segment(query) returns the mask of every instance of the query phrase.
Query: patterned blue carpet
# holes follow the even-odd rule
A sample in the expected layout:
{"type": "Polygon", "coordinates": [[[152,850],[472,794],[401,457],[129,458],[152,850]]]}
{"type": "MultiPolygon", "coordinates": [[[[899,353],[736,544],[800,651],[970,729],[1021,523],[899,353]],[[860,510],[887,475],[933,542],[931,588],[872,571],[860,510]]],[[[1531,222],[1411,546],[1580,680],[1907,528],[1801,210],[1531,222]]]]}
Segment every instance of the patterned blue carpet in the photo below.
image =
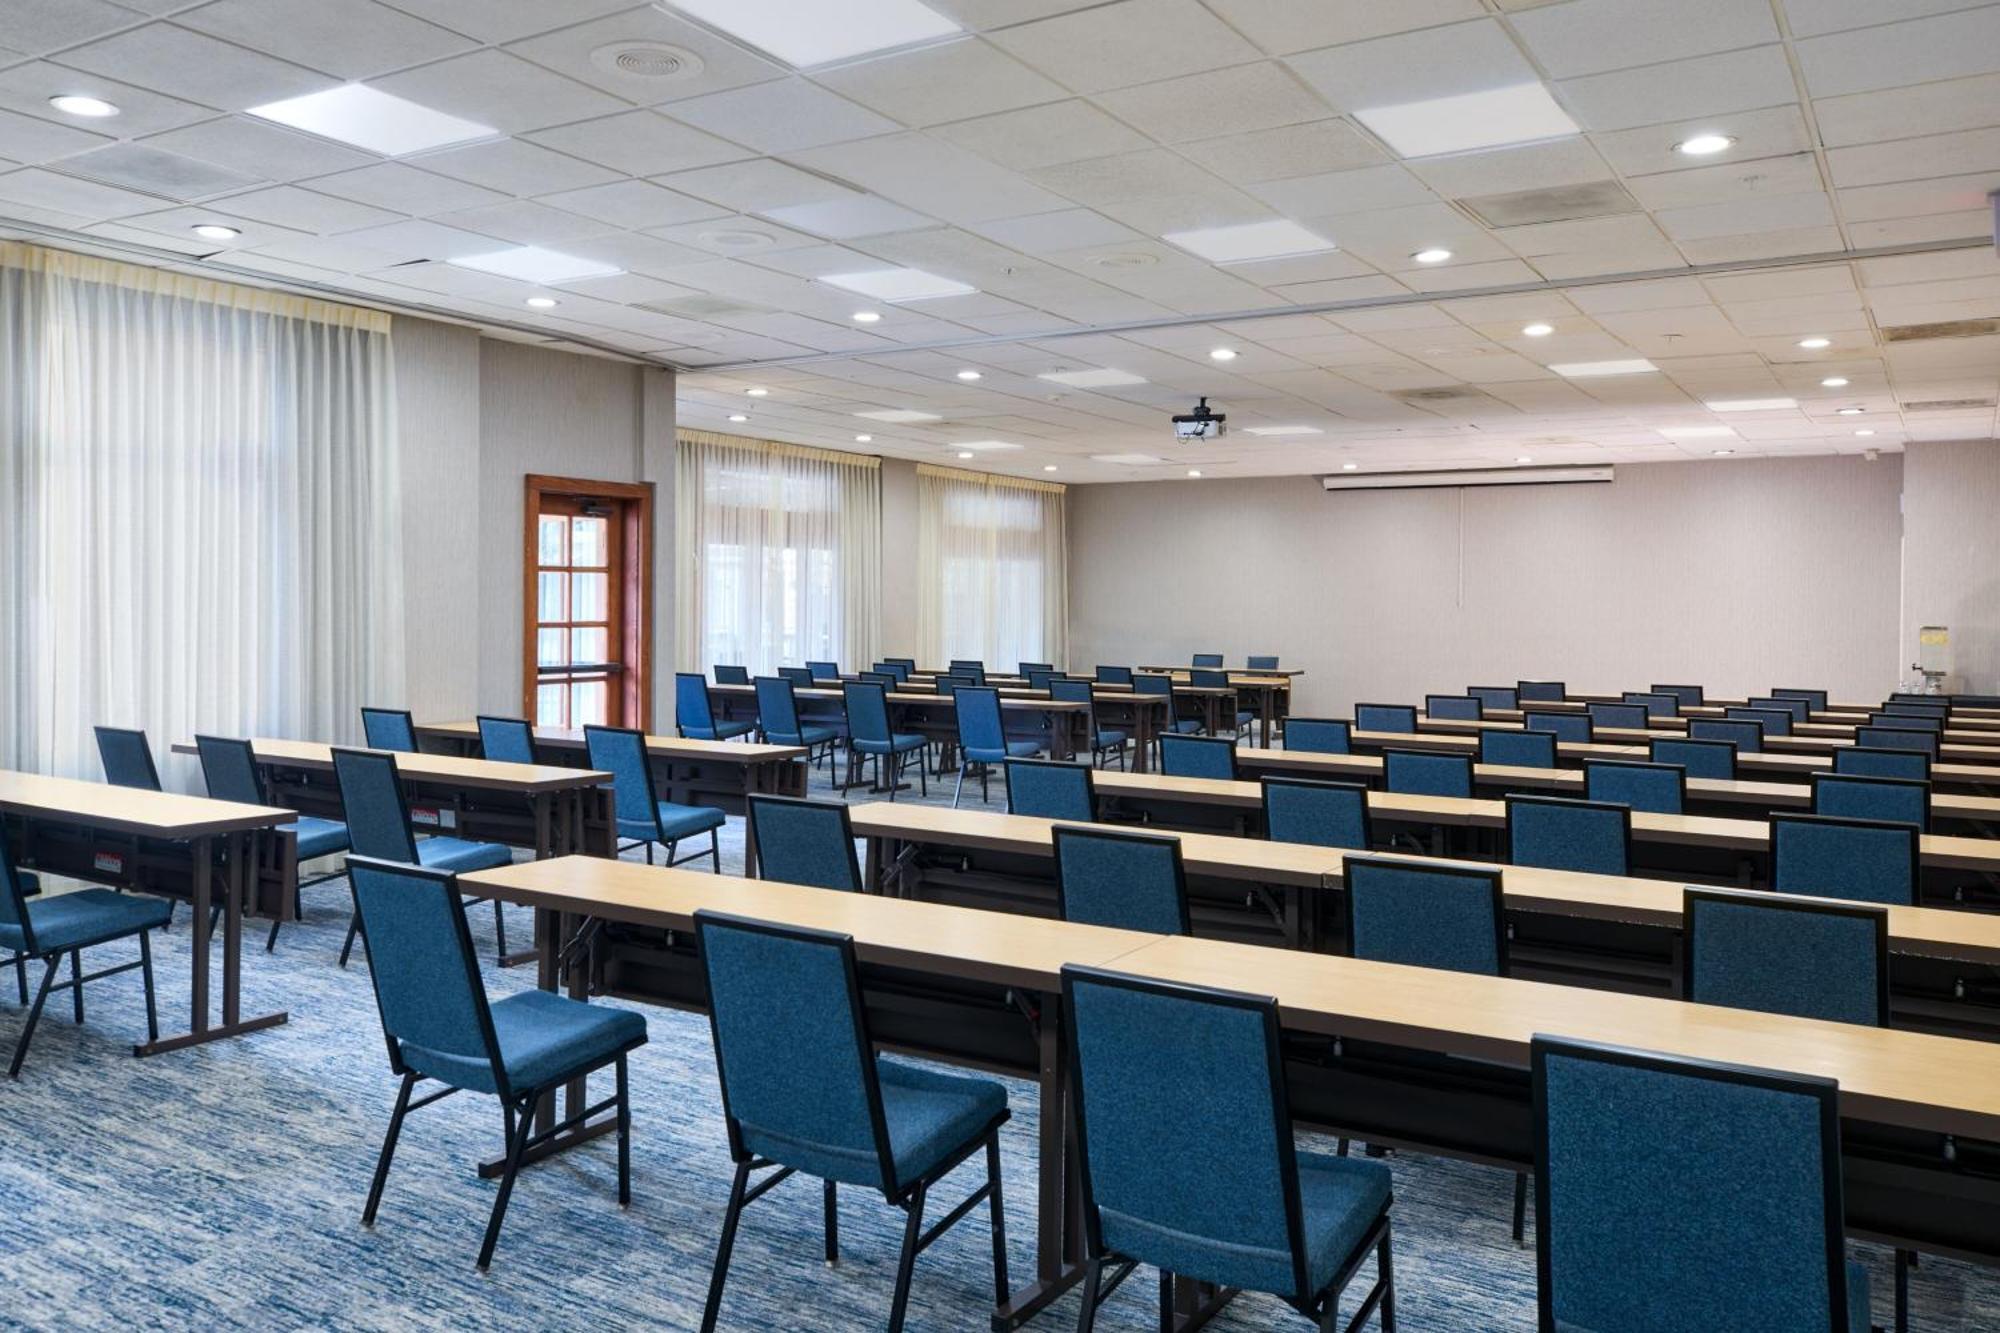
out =
{"type": "MultiPolygon", "coordinates": [[[[376,1228],[363,1230],[358,1216],[394,1094],[365,968],[334,966],[348,911],[344,882],[307,891],[307,922],[285,928],[274,956],[246,949],[245,1014],[289,1009],[287,1027],[139,1062],[128,1054],[145,1023],[136,973],[89,987],[87,1023],[71,1023],[65,996],[49,1007],[20,1082],[0,1088],[0,1326],[65,1330],[341,1326],[348,1329],[697,1327],[730,1176],[705,1018],[646,1008],[651,1042],[633,1056],[634,1198],[629,1211],[617,1207],[612,1139],[525,1170],[490,1275],[472,1268],[493,1189],[472,1168],[500,1147],[501,1119],[495,1102],[464,1093],[414,1115],[406,1128],[376,1228]]],[[[1534,1256],[1508,1239],[1511,1177],[1500,1171],[1405,1154],[1395,1157],[1398,1312],[1409,1330],[1529,1329],[1534,1326],[1534,1256]]],[[[751,1207],[738,1238],[724,1329],[879,1329],[886,1320],[902,1216],[859,1190],[842,1191],[842,1264],[821,1264],[817,1185],[795,1179],[751,1207]]],[[[991,1278],[983,1214],[976,1214],[921,1256],[915,1273],[910,1330],[985,1329],[991,1278]]],[[[2000,1273],[1929,1258],[1915,1279],[1915,1327],[1925,1330],[2000,1328],[2000,1273]]],[[[1014,1120],[1004,1132],[1010,1259],[1016,1281],[1032,1271],[1035,1087],[1010,1083],[1014,1120]]],[[[164,1029],[184,1029],[188,932],[179,926],[157,939],[164,1029]]],[[[1308,1326],[1276,1301],[1246,1296],[1210,1326],[1224,1331],[1308,1326]]],[[[1149,1278],[1119,1292],[1098,1323],[1105,1330],[1154,1329],[1149,1278]]],[[[10,1050],[23,1018],[9,978],[0,993],[0,1050],[10,1050]]],[[[1858,1246],[1875,1279],[1877,1320],[1888,1317],[1888,1253],[1858,1246]]],[[[488,971],[493,995],[530,983],[527,969],[488,971]]],[[[978,1183],[976,1164],[938,1192],[945,1206],[978,1183]]],[[[1073,1328],[1074,1296],[1030,1327],[1073,1328]]],[[[483,907],[471,914],[475,940],[490,960],[491,916],[483,907]]],[[[725,834],[725,870],[740,867],[741,822],[725,834]]],[[[509,931],[527,939],[529,916],[514,912],[509,931]]],[[[100,967],[131,946],[103,948],[100,967]]]]}

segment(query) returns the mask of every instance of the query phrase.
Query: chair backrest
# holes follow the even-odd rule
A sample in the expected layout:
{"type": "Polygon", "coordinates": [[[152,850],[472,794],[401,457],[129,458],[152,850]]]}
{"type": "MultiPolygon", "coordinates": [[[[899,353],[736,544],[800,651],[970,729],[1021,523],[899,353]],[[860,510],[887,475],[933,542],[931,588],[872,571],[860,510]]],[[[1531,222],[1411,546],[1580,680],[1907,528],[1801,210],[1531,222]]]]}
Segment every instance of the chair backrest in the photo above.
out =
{"type": "Polygon", "coordinates": [[[1857,745],[1833,750],[1834,773],[1861,776],[1900,778],[1918,781],[1929,781],[1931,776],[1931,759],[1928,754],[1915,750],[1881,749],[1857,745]]]}
{"type": "Polygon", "coordinates": [[[1950,705],[1945,702],[1915,702],[1891,699],[1883,704],[1879,712],[1894,715],[1900,714],[1932,717],[1948,719],[1950,715],[1950,705]]]}
{"type": "Polygon", "coordinates": [[[1649,744],[1649,759],[1656,764],[1669,764],[1681,766],[1689,778],[1734,780],[1736,776],[1736,746],[1727,741],[1666,738],[1653,738],[1649,744]]]}
{"type": "Polygon", "coordinates": [[[1063,1010],[1072,1062],[1084,1216],[1091,1253],[1111,1250],[1148,1262],[1195,1269],[1202,1280],[1310,1301],[1299,1185],[1275,1000],[1068,966],[1063,969],[1063,1010]]]}
{"type": "Polygon", "coordinates": [[[1351,753],[1350,740],[1350,723],[1344,720],[1332,719],[1289,717],[1283,723],[1282,748],[1292,751],[1345,755],[1351,753]]]}
{"type": "Polygon", "coordinates": [[[1525,711],[1524,725],[1527,731],[1544,731],[1553,734],[1560,743],[1590,743],[1594,738],[1594,721],[1587,713],[1525,711]]]}
{"type": "Polygon", "coordinates": [[[17,928],[21,932],[24,954],[33,955],[39,951],[27,905],[27,892],[17,867],[5,821],[0,819],[0,924],[17,928]]]}
{"type": "Polygon", "coordinates": [[[1361,784],[1266,776],[1261,783],[1265,834],[1269,841],[1366,850],[1372,843],[1366,786],[1361,784]]]}
{"type": "Polygon", "coordinates": [[[848,807],[846,803],[752,794],[747,800],[747,834],[756,852],[760,879],[859,893],[863,887],[848,807]]]}
{"type": "MultiPolygon", "coordinates": [[[[1131,684],[1136,693],[1160,696],[1171,696],[1173,683],[1171,677],[1156,673],[1143,673],[1135,675],[1127,673],[1125,683],[1131,684]]],[[[1100,674],[1099,683],[1118,683],[1107,680],[1100,674]]]]}
{"type": "Polygon", "coordinates": [[[985,685],[985,668],[982,661],[966,659],[952,659],[949,665],[949,673],[968,679],[975,685],[985,685]]]}
{"type": "Polygon", "coordinates": [[[1683,897],[1682,997],[1694,1002],[1873,1026],[1888,1025],[1888,921],[1885,907],[1860,904],[1829,904],[1762,892],[1689,887],[1683,897]]]}
{"type": "Polygon", "coordinates": [[[1760,722],[1764,728],[1764,735],[1775,737],[1789,736],[1792,732],[1793,716],[1789,709],[1761,708],[1732,706],[1725,709],[1724,717],[1728,720],[1760,722]]]}
{"type": "Polygon", "coordinates": [[[1507,962],[1501,870],[1411,861],[1347,857],[1343,871],[1346,952],[1355,958],[1494,976],[1506,974],[1507,962]]]}
{"type": "MultiPolygon", "coordinates": [[[[532,726],[524,719],[483,715],[477,715],[476,722],[481,742],[482,756],[489,760],[533,765],[536,761],[532,726]]],[[[697,674],[694,680],[703,681],[697,674]]]]}
{"type": "Polygon", "coordinates": [[[712,732],[715,723],[707,679],[698,672],[682,672],[675,675],[675,713],[677,726],[683,730],[696,729],[712,732]]]}
{"type": "Polygon", "coordinates": [[[906,683],[911,675],[911,668],[900,663],[884,660],[874,664],[872,671],[893,676],[898,684],[906,683]]]}
{"type": "Polygon", "coordinates": [[[1095,678],[1100,683],[1129,685],[1134,684],[1134,674],[1131,667],[1099,664],[1095,669],[1095,678]]]}
{"type": "Polygon", "coordinates": [[[751,678],[748,669],[741,665],[717,664],[712,667],[716,684],[750,684],[751,678]]]}
{"type": "Polygon", "coordinates": [[[1194,653],[1191,658],[1191,666],[1203,668],[1221,668],[1224,664],[1224,655],[1217,653],[1194,653]]]}
{"type": "Polygon", "coordinates": [[[1772,886],[1775,891],[1902,906],[1916,905],[1919,880],[1920,833],[1916,825],[1812,815],[1772,815],[1771,824],[1772,886]]]}
{"type": "MultiPolygon", "coordinates": [[[[1064,673],[1057,671],[1052,668],[1047,668],[1025,673],[1029,688],[1037,690],[1050,689],[1053,684],[1067,679],[1064,673]]],[[[1075,683],[1089,684],[1089,681],[1075,683]]]]}
{"type": "Polygon", "coordinates": [[[916,668],[916,659],[907,657],[885,657],[881,659],[886,663],[904,668],[906,672],[914,672],[916,668]]]}
{"type": "Polygon", "coordinates": [[[1418,795],[1470,798],[1473,794],[1473,763],[1470,754],[1391,750],[1383,754],[1384,789],[1390,792],[1418,795]]]}
{"type": "Polygon", "coordinates": [[[815,681],[837,681],[840,675],[837,663],[829,661],[809,661],[804,664],[811,678],[815,681]]]}
{"type": "Polygon", "coordinates": [[[1812,774],[1813,813],[1843,818],[1854,818],[1916,824],[1921,831],[1929,831],[1932,807],[1931,784],[1927,781],[1820,772],[1812,774]]]}
{"type": "Polygon", "coordinates": [[[1008,813],[1018,815],[1089,823],[1097,819],[1092,768],[1086,764],[1063,761],[1009,758],[1004,764],[1008,813]]]}
{"type": "Polygon", "coordinates": [[[1855,747],[1883,750],[1908,750],[1920,752],[1934,762],[1938,755],[1940,736],[1936,733],[1906,727],[1857,726],[1855,730],[1855,747]]]}
{"type": "Polygon", "coordinates": [[[418,858],[406,800],[393,755],[376,751],[353,750],[335,747],[331,753],[352,855],[414,865],[418,858]]]}
{"type": "Polygon", "coordinates": [[[587,726],[584,730],[588,761],[592,768],[612,773],[615,819],[620,822],[637,822],[655,830],[658,825],[658,798],[643,734],[635,729],[587,726]]]}
{"type": "Polygon", "coordinates": [[[1524,767],[1553,768],[1557,766],[1557,736],[1551,732],[1540,730],[1489,730],[1480,732],[1478,760],[1480,764],[1507,765],[1524,767]]]}
{"type": "Polygon", "coordinates": [[[360,709],[365,743],[369,748],[397,752],[416,752],[418,748],[411,713],[407,710],[364,707],[360,709]]]}
{"type": "Polygon", "coordinates": [[[1868,715],[1867,724],[1873,726],[1893,727],[1941,734],[1945,730],[1947,718],[1940,714],[1877,711],[1868,715]]]}
{"type": "Polygon", "coordinates": [[[1561,702],[1567,698],[1566,683],[1559,681],[1541,681],[1519,680],[1516,686],[1517,697],[1522,703],[1533,702],[1561,702]]]}
{"type": "Polygon", "coordinates": [[[1362,731],[1412,733],[1417,732],[1417,711],[1414,706],[1359,703],[1355,707],[1355,728],[1362,731]]]}
{"type": "Polygon", "coordinates": [[[797,707],[794,682],[781,676],[759,676],[754,682],[760,725],[766,735],[784,743],[797,743],[802,734],[797,707]]]}
{"type": "Polygon", "coordinates": [[[112,785],[142,790],[159,791],[161,786],[148,741],[143,730],[98,726],[94,730],[106,781],[112,785]]]}
{"type": "Polygon", "coordinates": [[[1160,770],[1163,776],[1233,780],[1236,776],[1235,742],[1226,738],[1190,736],[1167,733],[1160,736],[1160,770]]]}
{"type": "Polygon", "coordinates": [[[1518,687],[1506,686],[1470,686],[1465,690],[1466,694],[1479,699],[1485,708],[1509,710],[1519,708],[1518,687]]]}
{"type": "Polygon", "coordinates": [[[896,675],[886,672],[864,671],[857,673],[858,680],[864,683],[878,685],[887,690],[896,690],[902,683],[896,675]]]}
{"type": "Polygon", "coordinates": [[[1622,703],[1594,702],[1587,705],[1587,713],[1594,727],[1618,728],[1644,730],[1648,725],[1648,709],[1645,705],[1622,703]]]}
{"type": "Polygon", "coordinates": [[[1636,811],[1667,814],[1684,813],[1686,771],[1678,765],[1657,762],[1587,761],[1585,765],[1585,797],[1590,801],[1625,805],[1636,811]]]}
{"type": "Polygon", "coordinates": [[[961,748],[985,751],[999,751],[1005,748],[1004,724],[998,691],[993,687],[960,685],[955,689],[957,730],[961,748]]]}
{"type": "Polygon", "coordinates": [[[1531,1046],[1535,1138],[1539,1317],[1542,1330],[1758,1329],[1770,1333],[1845,1333],[1849,1328],[1837,1085],[1832,1081],[1536,1036],[1531,1046]]]}
{"type": "Polygon", "coordinates": [[[946,675],[933,678],[933,692],[941,697],[955,697],[957,690],[963,682],[957,678],[946,675]]]}
{"type": "Polygon", "coordinates": [[[698,945],[707,979],[711,1028],[732,1156],[739,1161],[772,1152],[810,1163],[815,1175],[894,1192],[897,1188],[873,1050],[849,936],[704,911],[695,914],[698,945]]]}
{"type": "Polygon", "coordinates": [[[1227,671],[1221,669],[1196,667],[1189,670],[1189,683],[1192,687],[1207,689],[1220,689],[1227,688],[1229,684],[1229,676],[1227,671]]]}
{"type": "Polygon", "coordinates": [[[1053,701],[1094,703],[1093,683],[1086,680],[1074,680],[1059,676],[1046,677],[1046,686],[1053,701]]]}
{"type": "Polygon", "coordinates": [[[1621,702],[1643,706],[1649,718],[1679,716],[1679,699],[1670,693],[1656,691],[1650,692],[1628,691],[1621,695],[1621,702]]]}
{"type": "Polygon", "coordinates": [[[1507,797],[1508,863],[1517,865],[1624,876],[1630,871],[1630,808],[1624,805],[1554,797],[1514,795],[1507,797]]]}
{"type": "Polygon", "coordinates": [[[1191,931],[1180,840],[1152,834],[1060,825],[1052,829],[1059,909],[1067,921],[1163,934],[1187,935],[1191,931]]]}
{"type": "Polygon", "coordinates": [[[1018,662],[1016,674],[1023,677],[1028,677],[1037,672],[1051,672],[1055,670],[1054,664],[1045,662],[1018,662]]]}
{"type": "Polygon", "coordinates": [[[1276,655],[1249,655],[1246,660],[1246,665],[1249,670],[1256,671],[1271,671],[1279,668],[1280,658],[1276,655]]]}
{"type": "Polygon", "coordinates": [[[1424,712],[1431,718],[1453,720],[1481,720],[1484,715],[1484,704],[1478,697],[1470,695],[1441,695],[1431,694],[1425,696],[1424,712]]]}
{"type": "Polygon", "coordinates": [[[1811,709],[1809,701],[1794,697],[1768,696],[1752,696],[1745,701],[1748,706],[1763,709],[1775,709],[1788,713],[1794,723],[1802,723],[1809,720],[1811,709]]]}
{"type": "Polygon", "coordinates": [[[1789,699],[1805,699],[1811,711],[1825,711],[1828,707],[1828,690],[1788,688],[1774,688],[1769,691],[1769,697],[1789,699]]]}
{"type": "Polygon", "coordinates": [[[812,687],[815,683],[811,670],[802,666],[781,666],[776,669],[776,677],[789,682],[795,686],[812,687]]]}
{"type": "Polygon", "coordinates": [[[1651,693],[1671,695],[1681,707],[1698,706],[1704,703],[1704,688],[1699,685],[1681,685],[1655,684],[1651,686],[1651,693]]]}
{"type": "Polygon", "coordinates": [[[879,683],[859,681],[844,683],[843,699],[848,728],[853,740],[886,743],[890,742],[892,733],[887,701],[887,689],[879,683]]]}
{"type": "Polygon", "coordinates": [[[257,805],[265,805],[266,799],[252,744],[249,740],[219,737],[197,734],[194,739],[208,797],[215,799],[257,805]]]}
{"type": "Polygon", "coordinates": [[[1721,741],[1733,744],[1739,754],[1762,752],[1764,728],[1759,720],[1732,720],[1709,718],[1692,718],[1689,723],[1689,739],[1721,741]]]}

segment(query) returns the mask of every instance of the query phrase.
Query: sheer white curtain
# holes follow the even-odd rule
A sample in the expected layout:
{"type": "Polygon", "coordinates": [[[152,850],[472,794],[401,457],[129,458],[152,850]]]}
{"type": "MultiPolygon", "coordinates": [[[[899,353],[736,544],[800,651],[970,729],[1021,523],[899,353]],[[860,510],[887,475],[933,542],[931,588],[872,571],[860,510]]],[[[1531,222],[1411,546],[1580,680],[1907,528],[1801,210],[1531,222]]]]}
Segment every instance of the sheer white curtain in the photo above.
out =
{"type": "Polygon", "coordinates": [[[0,766],[97,778],[93,724],[144,727],[167,776],[166,747],[197,732],[352,739],[360,704],[396,701],[403,686],[400,544],[393,372],[387,316],[18,244],[0,243],[0,625],[0,766]]]}
{"type": "Polygon", "coordinates": [[[864,669],[874,661],[880,632],[881,504],[878,458],[694,431],[679,433],[676,492],[678,656],[680,669],[707,671],[714,663],[741,664],[757,675],[809,660],[835,660],[848,670],[864,669]]]}
{"type": "Polygon", "coordinates": [[[1024,660],[1064,664],[1067,652],[1067,577],[1064,487],[1055,484],[921,465],[918,469],[919,503],[920,648],[939,666],[953,658],[976,658],[1007,669],[1024,660]]]}

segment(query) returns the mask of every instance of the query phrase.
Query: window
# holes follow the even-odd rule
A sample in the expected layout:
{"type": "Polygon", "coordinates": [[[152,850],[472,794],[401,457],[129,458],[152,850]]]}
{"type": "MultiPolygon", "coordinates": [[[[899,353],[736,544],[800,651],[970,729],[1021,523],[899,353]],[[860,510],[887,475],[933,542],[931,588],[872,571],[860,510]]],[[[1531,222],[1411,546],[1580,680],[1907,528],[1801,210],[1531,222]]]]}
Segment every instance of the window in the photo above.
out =
{"type": "Polygon", "coordinates": [[[1056,485],[925,466],[919,468],[921,616],[921,649],[937,661],[971,657],[998,663],[1065,660],[1067,618],[1064,489],[1056,485]]]}

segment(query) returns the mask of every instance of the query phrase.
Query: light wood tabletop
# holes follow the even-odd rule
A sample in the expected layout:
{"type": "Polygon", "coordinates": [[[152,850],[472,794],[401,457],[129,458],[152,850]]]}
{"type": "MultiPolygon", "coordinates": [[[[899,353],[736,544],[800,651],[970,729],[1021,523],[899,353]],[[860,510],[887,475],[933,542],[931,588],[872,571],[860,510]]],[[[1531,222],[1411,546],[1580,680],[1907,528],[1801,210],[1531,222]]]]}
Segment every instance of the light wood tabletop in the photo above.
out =
{"type": "MultiPolygon", "coordinates": [[[[612,781],[612,773],[564,766],[518,764],[424,753],[377,751],[394,755],[398,773],[409,780],[530,794],[604,785],[612,781]]],[[[250,742],[257,762],[304,769],[333,770],[332,746],[319,742],[254,737],[250,742]]],[[[172,748],[178,754],[199,753],[192,742],[177,742],[172,748]]]]}
{"type": "MultiPolygon", "coordinates": [[[[718,741],[648,734],[644,739],[648,752],[664,757],[715,760],[740,763],[771,762],[805,758],[807,752],[800,747],[738,741],[718,741]]],[[[538,727],[533,730],[534,743],[560,749],[582,750],[587,747],[582,729],[538,727]]],[[[478,740],[477,721],[450,721],[416,724],[418,735],[430,734],[463,742],[478,740]]]]}
{"type": "MultiPolygon", "coordinates": [[[[999,701],[1003,710],[1015,711],[1062,712],[1081,712],[1089,709],[1091,704],[1081,701],[1057,701],[1044,698],[1026,698],[1000,693],[999,701]]],[[[927,692],[889,691],[886,697],[890,704],[951,708],[955,707],[955,698],[927,692]]],[[[844,693],[841,689],[795,686],[794,693],[795,699],[807,701],[844,701],[844,693]]],[[[710,692],[738,697],[755,698],[755,685],[722,685],[710,684],[710,692]]]]}
{"type": "Polygon", "coordinates": [[[82,780],[0,770],[0,808],[40,819],[147,837],[176,840],[273,827],[294,822],[298,812],[281,808],[236,803],[168,792],[150,791],[82,780]]]}

